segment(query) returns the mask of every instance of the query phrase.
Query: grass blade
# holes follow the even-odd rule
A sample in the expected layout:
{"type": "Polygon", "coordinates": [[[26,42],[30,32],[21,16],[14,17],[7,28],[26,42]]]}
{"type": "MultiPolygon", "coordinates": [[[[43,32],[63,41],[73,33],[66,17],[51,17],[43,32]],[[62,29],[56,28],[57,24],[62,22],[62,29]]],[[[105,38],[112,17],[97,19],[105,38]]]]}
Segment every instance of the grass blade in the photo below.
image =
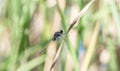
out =
{"type": "Polygon", "coordinates": [[[36,66],[44,62],[45,58],[45,55],[41,55],[43,56],[40,56],[34,59],[23,65],[21,65],[21,67],[16,70],[18,71],[28,71],[35,67],[36,66]]]}
{"type": "Polygon", "coordinates": [[[94,31],[90,44],[88,48],[88,50],[85,57],[81,68],[82,68],[81,71],[87,71],[87,69],[90,63],[90,61],[92,57],[93,53],[95,49],[95,44],[96,44],[99,31],[99,27],[100,29],[99,24],[98,22],[95,27],[94,31]]]}
{"type": "MultiPolygon", "coordinates": [[[[81,11],[78,15],[72,22],[68,29],[65,37],[67,37],[68,34],[71,29],[77,22],[85,13],[93,2],[95,1],[93,0],[87,4],[81,11]]],[[[53,71],[55,65],[60,55],[61,50],[64,42],[64,41],[63,39],[62,43],[61,43],[57,53],[55,57],[52,65],[50,71],[53,71]]]]}

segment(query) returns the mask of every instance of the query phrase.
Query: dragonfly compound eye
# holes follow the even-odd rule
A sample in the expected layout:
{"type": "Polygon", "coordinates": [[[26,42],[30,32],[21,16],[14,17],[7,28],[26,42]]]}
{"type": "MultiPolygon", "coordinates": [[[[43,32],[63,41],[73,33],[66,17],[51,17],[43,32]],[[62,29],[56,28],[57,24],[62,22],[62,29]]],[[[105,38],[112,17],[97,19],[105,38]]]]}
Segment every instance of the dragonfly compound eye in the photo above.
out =
{"type": "Polygon", "coordinates": [[[60,30],[61,35],[63,32],[63,30],[60,30]]]}

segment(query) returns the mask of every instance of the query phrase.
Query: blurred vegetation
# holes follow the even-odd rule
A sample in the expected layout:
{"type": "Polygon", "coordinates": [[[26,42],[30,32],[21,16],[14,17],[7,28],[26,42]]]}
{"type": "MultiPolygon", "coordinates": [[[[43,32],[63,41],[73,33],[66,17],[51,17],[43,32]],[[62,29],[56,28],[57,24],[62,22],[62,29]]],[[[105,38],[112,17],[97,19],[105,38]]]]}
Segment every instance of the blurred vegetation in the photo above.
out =
{"type": "Polygon", "coordinates": [[[88,9],[85,14],[83,14],[79,21],[69,30],[67,30],[73,21],[79,14],[81,10],[85,8],[85,6],[92,0],[0,0],[0,71],[49,71],[52,65],[54,71],[120,71],[120,1],[118,0],[95,0],[88,9]],[[53,38],[55,32],[56,32],[62,29],[63,30],[63,34],[62,35],[58,40],[54,41],[50,40],[53,38]],[[61,55],[55,60],[57,53],[61,55]],[[61,52],[58,51],[61,46],[61,52]],[[68,34],[67,31],[71,31],[68,34]],[[66,40],[63,43],[62,40],[66,40]]]}

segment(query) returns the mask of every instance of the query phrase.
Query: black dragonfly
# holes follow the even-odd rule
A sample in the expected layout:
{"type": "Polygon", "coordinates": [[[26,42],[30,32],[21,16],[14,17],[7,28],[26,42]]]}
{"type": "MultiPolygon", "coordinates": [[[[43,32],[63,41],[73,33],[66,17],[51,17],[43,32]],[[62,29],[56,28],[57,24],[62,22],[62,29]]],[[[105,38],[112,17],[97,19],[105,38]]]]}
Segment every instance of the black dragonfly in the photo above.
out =
{"type": "Polygon", "coordinates": [[[61,30],[57,32],[56,31],[52,39],[54,41],[55,41],[62,36],[63,32],[63,30],[61,30]]]}

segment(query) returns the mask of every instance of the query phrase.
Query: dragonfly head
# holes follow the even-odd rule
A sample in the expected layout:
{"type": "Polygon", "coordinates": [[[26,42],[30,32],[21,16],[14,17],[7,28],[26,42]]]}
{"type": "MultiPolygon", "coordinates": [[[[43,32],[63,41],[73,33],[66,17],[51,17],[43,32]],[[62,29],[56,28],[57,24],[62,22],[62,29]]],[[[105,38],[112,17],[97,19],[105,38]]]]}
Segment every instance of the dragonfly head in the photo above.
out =
{"type": "Polygon", "coordinates": [[[61,35],[63,32],[63,30],[60,30],[61,35]]]}

